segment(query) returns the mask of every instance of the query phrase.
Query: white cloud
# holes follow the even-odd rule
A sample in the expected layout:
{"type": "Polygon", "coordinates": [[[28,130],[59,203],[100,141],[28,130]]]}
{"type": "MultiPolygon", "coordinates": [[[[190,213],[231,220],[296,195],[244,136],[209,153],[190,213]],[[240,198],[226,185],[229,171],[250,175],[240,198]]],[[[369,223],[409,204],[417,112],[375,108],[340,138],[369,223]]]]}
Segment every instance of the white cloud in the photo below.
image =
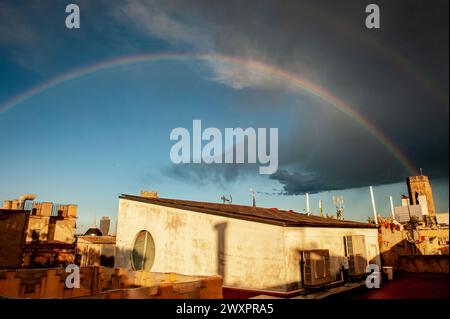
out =
{"type": "MultiPolygon", "coordinates": [[[[171,8],[165,3],[155,0],[149,1],[129,0],[123,5],[118,7],[115,12],[115,17],[120,21],[127,24],[132,23],[150,36],[164,40],[176,47],[181,47],[184,52],[187,46],[189,50],[201,53],[213,53],[219,51],[214,44],[214,32],[220,32],[215,25],[204,20],[201,21],[201,26],[199,21],[192,22],[182,21],[177,12],[178,8],[171,8]]],[[[241,65],[236,65],[222,61],[208,60],[206,65],[210,68],[211,74],[208,79],[231,87],[235,89],[242,89],[250,87],[279,88],[285,85],[280,81],[262,73],[241,65]]],[[[255,59],[259,61],[263,61],[263,57],[256,57],[262,54],[246,42],[239,39],[239,38],[229,39],[234,42],[236,47],[239,51],[239,57],[246,59],[255,59]]]]}

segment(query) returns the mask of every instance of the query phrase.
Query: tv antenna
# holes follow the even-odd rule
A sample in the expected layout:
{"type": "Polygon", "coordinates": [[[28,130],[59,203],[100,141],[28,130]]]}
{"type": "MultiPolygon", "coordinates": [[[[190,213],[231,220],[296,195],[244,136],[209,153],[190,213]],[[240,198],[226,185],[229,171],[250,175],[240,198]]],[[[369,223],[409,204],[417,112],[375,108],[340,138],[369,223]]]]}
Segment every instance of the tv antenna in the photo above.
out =
{"type": "Polygon", "coordinates": [[[332,199],[333,203],[336,207],[336,216],[338,220],[342,220],[344,219],[343,215],[344,211],[344,199],[342,195],[340,196],[332,196],[332,199]]]}
{"type": "Polygon", "coordinates": [[[228,204],[226,203],[231,204],[232,202],[232,196],[230,193],[229,197],[224,196],[226,195],[221,196],[221,200],[223,201],[223,204],[228,204]]]}
{"type": "Polygon", "coordinates": [[[256,207],[256,191],[252,188],[249,189],[249,190],[252,194],[252,203],[253,207],[256,207]]]}

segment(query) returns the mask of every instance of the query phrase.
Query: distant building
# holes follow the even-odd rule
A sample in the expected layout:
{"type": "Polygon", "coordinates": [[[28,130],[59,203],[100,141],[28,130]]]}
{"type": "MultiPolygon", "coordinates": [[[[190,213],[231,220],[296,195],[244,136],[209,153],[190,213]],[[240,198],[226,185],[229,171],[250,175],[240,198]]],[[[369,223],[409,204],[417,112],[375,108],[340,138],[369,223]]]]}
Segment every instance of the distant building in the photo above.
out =
{"type": "Polygon", "coordinates": [[[402,206],[394,207],[394,212],[395,220],[389,219],[381,219],[379,231],[380,233],[380,249],[382,256],[383,263],[386,265],[397,267],[402,256],[425,255],[448,255],[449,251],[449,237],[448,214],[439,214],[435,212],[432,188],[427,176],[421,175],[419,176],[412,176],[406,179],[408,192],[408,196],[402,194],[402,206]],[[414,226],[409,223],[412,217],[416,217],[420,223],[414,226]]]}
{"type": "Polygon", "coordinates": [[[85,235],[77,235],[76,263],[81,266],[99,266],[112,267],[114,266],[115,250],[115,236],[104,236],[99,228],[98,229],[95,223],[83,234],[85,235]]]}
{"type": "Polygon", "coordinates": [[[77,236],[77,252],[78,264],[81,266],[97,266],[114,267],[115,244],[116,240],[115,236],[102,236],[84,235],[82,236],[77,236]]]}
{"type": "Polygon", "coordinates": [[[34,202],[35,195],[25,195],[20,198],[13,200],[4,200],[3,209],[0,209],[0,247],[2,247],[2,254],[0,254],[0,267],[11,267],[46,266],[71,263],[74,259],[75,248],[74,239],[74,233],[77,216],[77,205],[70,204],[66,205],[57,204],[49,202],[34,202]]]}
{"type": "Polygon", "coordinates": [[[431,226],[437,224],[435,208],[432,189],[428,176],[423,175],[413,176],[407,178],[406,181],[408,192],[408,196],[402,194],[402,206],[394,207],[395,219],[399,222],[404,224],[409,222],[410,218],[414,216],[418,218],[424,225],[431,226]]]}
{"type": "Polygon", "coordinates": [[[379,225],[380,241],[380,249],[383,258],[385,254],[391,255],[394,254],[398,256],[423,255],[448,255],[449,239],[449,230],[448,226],[433,228],[420,226],[412,232],[401,225],[387,218],[380,217],[379,225]]]}
{"type": "Polygon", "coordinates": [[[436,222],[435,210],[435,206],[433,196],[432,188],[427,175],[422,175],[418,176],[412,176],[407,178],[407,186],[409,195],[410,205],[420,205],[425,213],[427,214],[423,214],[425,219],[429,219],[432,223],[436,222]]]}
{"type": "Polygon", "coordinates": [[[402,206],[398,206],[394,208],[395,214],[395,219],[400,223],[404,224],[409,222],[412,217],[416,217],[420,221],[424,221],[426,215],[428,217],[428,212],[427,208],[426,203],[422,196],[419,200],[421,204],[411,204],[408,196],[402,195],[402,206]],[[422,204],[425,203],[425,205],[422,204]]]}
{"type": "Polygon", "coordinates": [[[103,216],[100,221],[100,230],[102,234],[102,235],[106,236],[109,235],[110,225],[110,218],[107,216],[103,216]]]}
{"type": "Polygon", "coordinates": [[[380,265],[377,227],[371,224],[331,219],[289,211],[231,204],[224,204],[128,195],[121,195],[119,201],[115,267],[120,267],[137,270],[172,272],[187,275],[221,275],[227,292],[267,290],[284,294],[292,292],[302,287],[327,284],[341,279],[342,269],[347,269],[352,276],[363,276],[369,263],[380,265]]]}
{"type": "Polygon", "coordinates": [[[94,225],[88,229],[85,233],[84,235],[87,236],[103,236],[103,234],[99,228],[98,229],[96,225],[94,225]]]}

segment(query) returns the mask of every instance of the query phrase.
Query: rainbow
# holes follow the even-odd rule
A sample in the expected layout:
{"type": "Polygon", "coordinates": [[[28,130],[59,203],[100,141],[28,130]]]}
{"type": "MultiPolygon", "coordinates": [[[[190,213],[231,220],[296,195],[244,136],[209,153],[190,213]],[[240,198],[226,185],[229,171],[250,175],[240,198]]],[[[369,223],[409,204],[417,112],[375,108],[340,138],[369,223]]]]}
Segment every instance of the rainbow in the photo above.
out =
{"type": "Polygon", "coordinates": [[[33,97],[43,92],[70,80],[76,79],[89,74],[109,69],[132,64],[163,60],[197,60],[227,63],[244,67],[254,71],[288,83],[293,87],[317,97],[325,101],[331,106],[344,113],[357,122],[369,132],[393,154],[397,159],[408,171],[412,175],[416,174],[417,170],[414,165],[396,145],[374,125],[370,121],[344,101],[321,87],[295,74],[280,68],[253,60],[220,54],[180,53],[168,52],[170,53],[155,53],[126,56],[105,61],[83,67],[64,73],[49,80],[41,83],[13,97],[0,105],[0,114],[33,97]]]}

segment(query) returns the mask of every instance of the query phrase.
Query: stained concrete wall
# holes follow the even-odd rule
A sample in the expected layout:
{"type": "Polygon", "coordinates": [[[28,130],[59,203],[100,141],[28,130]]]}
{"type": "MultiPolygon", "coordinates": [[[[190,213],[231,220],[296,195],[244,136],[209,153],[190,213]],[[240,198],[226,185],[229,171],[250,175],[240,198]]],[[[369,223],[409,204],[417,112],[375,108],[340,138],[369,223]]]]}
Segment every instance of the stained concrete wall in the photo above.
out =
{"type": "Polygon", "coordinates": [[[130,256],[137,233],[142,230],[150,231],[155,243],[155,260],[151,271],[160,272],[174,272],[186,275],[196,275],[207,276],[219,274],[223,277],[225,286],[232,286],[259,289],[271,288],[286,289],[286,259],[284,255],[284,242],[283,227],[264,224],[164,207],[150,204],[120,199],[119,206],[115,267],[131,268],[130,256]]]}
{"type": "Polygon", "coordinates": [[[136,235],[142,230],[150,231],[155,243],[155,260],[151,271],[162,272],[174,272],[187,275],[221,275],[225,286],[253,289],[265,289],[286,291],[298,288],[300,280],[300,250],[317,249],[330,249],[331,269],[334,275],[338,273],[341,259],[344,255],[344,236],[357,235],[366,235],[367,256],[380,266],[377,229],[325,228],[303,228],[285,227],[205,214],[123,199],[119,199],[115,267],[131,268],[131,253],[136,235]]]}
{"type": "Polygon", "coordinates": [[[28,230],[27,228],[26,242],[30,244],[33,240],[33,231],[35,231],[39,232],[39,241],[43,241],[43,242],[48,240],[49,226],[49,217],[45,216],[30,216],[29,221],[28,230]]]}
{"type": "Polygon", "coordinates": [[[365,237],[365,243],[366,249],[365,254],[367,258],[367,263],[376,264],[380,267],[381,266],[378,243],[378,234],[377,229],[353,228],[342,228],[298,227],[289,227],[285,229],[285,240],[286,244],[285,249],[286,255],[288,260],[287,265],[287,281],[294,287],[296,283],[301,282],[300,261],[300,251],[304,250],[325,249],[329,249],[330,261],[330,272],[333,280],[341,280],[340,268],[346,264],[345,257],[345,253],[344,236],[356,236],[361,235],[365,237]]]}
{"type": "Polygon", "coordinates": [[[66,243],[71,244],[74,240],[74,235],[76,219],[75,217],[66,217],[63,219],[58,219],[54,221],[53,231],[50,225],[50,219],[54,217],[39,215],[35,216],[30,216],[29,221],[29,226],[27,232],[27,243],[32,242],[33,238],[32,239],[33,230],[37,230],[40,234],[38,239],[43,242],[53,242],[66,243]]]}
{"type": "Polygon", "coordinates": [[[76,220],[73,218],[67,218],[63,220],[57,220],[55,224],[55,230],[54,237],[52,241],[55,242],[69,243],[73,243],[74,239],[74,235],[75,227],[76,220]]]}
{"type": "Polygon", "coordinates": [[[77,246],[77,253],[81,255],[80,266],[108,266],[103,264],[102,263],[102,258],[110,260],[114,260],[115,254],[115,244],[108,244],[92,243],[87,240],[78,237],[77,246]]]}

